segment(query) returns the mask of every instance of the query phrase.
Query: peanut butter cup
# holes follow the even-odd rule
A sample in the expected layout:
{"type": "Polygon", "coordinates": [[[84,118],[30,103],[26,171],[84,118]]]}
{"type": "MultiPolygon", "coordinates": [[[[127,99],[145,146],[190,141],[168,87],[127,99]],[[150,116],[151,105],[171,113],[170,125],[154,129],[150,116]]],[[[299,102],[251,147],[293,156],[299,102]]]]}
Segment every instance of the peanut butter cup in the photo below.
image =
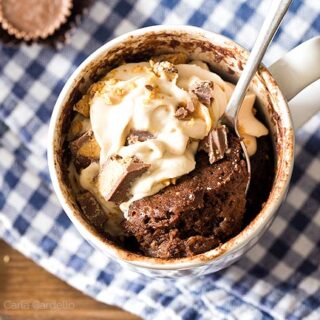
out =
{"type": "Polygon", "coordinates": [[[67,19],[71,12],[72,4],[72,0],[57,0],[53,1],[47,0],[0,0],[0,21],[3,28],[10,34],[16,37],[17,39],[32,40],[39,38],[43,39],[54,33],[67,19]]]}
{"type": "MultiPolygon", "coordinates": [[[[28,0],[0,0],[0,42],[8,46],[15,46],[24,43],[31,44],[35,42],[58,49],[62,47],[63,44],[67,42],[71,34],[79,24],[93,2],[93,0],[79,0],[75,1],[71,0],[57,0],[53,1],[45,0],[34,1],[28,0]],[[43,3],[49,3],[50,7],[53,4],[58,12],[58,17],[54,10],[49,11],[47,7],[46,10],[45,15],[50,15],[50,19],[52,19],[51,15],[56,14],[52,17],[57,21],[57,26],[52,34],[48,34],[48,29],[42,29],[50,24],[52,27],[52,22],[44,20],[44,25],[41,25],[41,31],[45,30],[42,34],[46,33],[48,36],[30,37],[20,37],[13,33],[13,28],[17,29],[20,35],[20,29],[13,23],[18,20],[19,26],[23,20],[25,24],[24,14],[41,19],[34,12],[35,7],[44,7],[43,3]],[[60,21],[61,7],[60,9],[61,4],[69,8],[68,12],[60,21]],[[12,9],[11,2],[15,5],[20,4],[19,11],[12,9]]],[[[32,21],[33,28],[35,25],[33,21],[32,21]]]]}
{"type": "Polygon", "coordinates": [[[39,38],[44,39],[54,33],[62,24],[66,22],[68,17],[71,13],[72,4],[72,0],[53,0],[55,1],[47,0],[0,0],[0,21],[3,28],[11,35],[18,39],[22,39],[26,41],[35,40],[39,38]]]}

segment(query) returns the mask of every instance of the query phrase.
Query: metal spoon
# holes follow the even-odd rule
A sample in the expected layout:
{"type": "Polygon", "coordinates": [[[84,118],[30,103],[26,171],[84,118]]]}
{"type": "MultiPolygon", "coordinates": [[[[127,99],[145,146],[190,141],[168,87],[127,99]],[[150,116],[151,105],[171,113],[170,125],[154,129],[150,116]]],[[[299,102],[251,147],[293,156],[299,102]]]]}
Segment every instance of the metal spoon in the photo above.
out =
{"type": "MultiPolygon", "coordinates": [[[[228,121],[234,129],[237,136],[241,138],[238,129],[238,118],[239,110],[245,96],[248,87],[270,43],[280,24],[292,1],[293,0],[273,0],[270,6],[269,11],[266,17],[259,33],[257,37],[253,48],[250,54],[244,69],[237,83],[226,108],[226,114],[228,121]]],[[[243,141],[241,141],[241,145],[247,164],[248,174],[249,176],[246,191],[247,192],[250,184],[251,176],[251,170],[250,159],[245,145],[243,141]]]]}

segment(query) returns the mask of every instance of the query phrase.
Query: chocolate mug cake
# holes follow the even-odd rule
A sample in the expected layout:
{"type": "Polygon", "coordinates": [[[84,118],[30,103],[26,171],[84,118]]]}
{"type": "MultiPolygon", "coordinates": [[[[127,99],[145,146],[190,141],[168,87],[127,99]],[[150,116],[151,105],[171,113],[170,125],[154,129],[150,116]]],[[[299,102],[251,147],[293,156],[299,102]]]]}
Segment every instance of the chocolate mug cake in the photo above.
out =
{"type": "Polygon", "coordinates": [[[225,242],[245,227],[260,210],[271,189],[274,169],[271,143],[267,128],[256,113],[254,92],[247,92],[239,117],[240,133],[251,157],[252,167],[252,177],[249,190],[246,195],[248,174],[238,138],[224,123],[223,118],[226,106],[234,86],[212,71],[206,62],[192,59],[185,53],[179,52],[150,57],[144,61],[124,63],[114,68],[92,84],[86,93],[74,104],[66,139],[65,150],[67,161],[67,175],[75,197],[84,217],[107,238],[130,251],[147,256],[170,259],[191,256],[208,251],[225,242]]]}

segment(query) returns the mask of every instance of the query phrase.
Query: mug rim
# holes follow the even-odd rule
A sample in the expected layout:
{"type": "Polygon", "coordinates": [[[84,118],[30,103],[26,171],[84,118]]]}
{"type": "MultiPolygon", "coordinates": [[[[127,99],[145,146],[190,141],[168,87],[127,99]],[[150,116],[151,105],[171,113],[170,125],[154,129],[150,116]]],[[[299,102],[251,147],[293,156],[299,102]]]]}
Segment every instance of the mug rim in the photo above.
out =
{"type": "MultiPolygon", "coordinates": [[[[55,158],[55,141],[58,133],[56,129],[66,101],[69,97],[73,85],[82,74],[88,65],[99,58],[107,51],[121,43],[133,37],[138,37],[148,33],[157,33],[165,31],[183,33],[190,35],[201,35],[211,42],[215,41],[228,42],[242,51],[248,56],[248,51],[232,40],[224,36],[214,32],[208,31],[198,27],[183,25],[159,25],[134,30],[117,37],[107,42],[92,53],[80,64],[68,79],[59,95],[53,110],[50,121],[48,139],[48,148],[47,152],[49,172],[54,190],[62,207],[70,219],[84,238],[110,256],[133,265],[150,269],[165,270],[175,270],[186,269],[206,264],[211,261],[221,259],[228,253],[241,249],[251,241],[253,241],[255,237],[275,215],[286,193],[288,187],[292,172],[294,160],[294,132],[290,114],[286,100],[276,82],[269,71],[263,67],[260,71],[263,75],[264,80],[272,86],[273,92],[268,94],[277,98],[277,104],[281,104],[282,111],[281,114],[282,119],[286,124],[286,129],[284,133],[287,146],[280,158],[280,162],[284,164],[285,169],[281,174],[281,179],[275,180],[268,198],[265,204],[249,224],[244,227],[239,233],[221,245],[211,250],[194,256],[181,258],[168,259],[148,257],[140,255],[130,252],[103,238],[90,224],[85,221],[77,211],[69,202],[62,189],[62,179],[58,178],[59,165],[55,158]]],[[[276,168],[275,173],[276,178],[278,171],[282,168],[276,168]]]]}

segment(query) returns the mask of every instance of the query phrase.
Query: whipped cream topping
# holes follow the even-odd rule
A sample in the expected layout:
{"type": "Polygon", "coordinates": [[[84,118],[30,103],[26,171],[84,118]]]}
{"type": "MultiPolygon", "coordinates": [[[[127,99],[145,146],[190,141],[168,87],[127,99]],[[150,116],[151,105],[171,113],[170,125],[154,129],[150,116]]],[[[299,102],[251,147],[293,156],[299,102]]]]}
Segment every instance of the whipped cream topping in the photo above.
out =
{"type": "MultiPolygon", "coordinates": [[[[218,75],[210,71],[207,65],[201,61],[194,61],[189,64],[176,64],[176,73],[167,73],[160,69],[158,73],[149,62],[133,63],[122,65],[111,71],[100,81],[95,84],[95,93],[90,103],[90,116],[91,126],[95,137],[101,149],[100,156],[100,167],[112,155],[117,154],[123,157],[137,156],[143,162],[151,165],[148,171],[134,181],[130,190],[132,197],[128,202],[121,204],[120,208],[125,211],[133,201],[152,195],[175,181],[179,177],[192,171],[195,167],[195,156],[199,143],[217,123],[225,111],[226,106],[235,86],[225,81],[218,75]],[[195,105],[195,111],[186,119],[179,119],[176,115],[177,108],[181,105],[185,105],[192,100],[191,86],[196,82],[206,80],[213,81],[213,99],[209,107],[199,102],[195,105]],[[154,137],[141,142],[127,145],[126,140],[132,130],[146,131],[154,137]]],[[[253,110],[255,96],[252,92],[248,92],[244,100],[239,116],[239,127],[250,156],[256,152],[256,137],[268,134],[267,128],[255,118],[253,110]]],[[[80,172],[80,182],[83,188],[94,190],[93,181],[98,169],[90,166],[80,172]]]]}

